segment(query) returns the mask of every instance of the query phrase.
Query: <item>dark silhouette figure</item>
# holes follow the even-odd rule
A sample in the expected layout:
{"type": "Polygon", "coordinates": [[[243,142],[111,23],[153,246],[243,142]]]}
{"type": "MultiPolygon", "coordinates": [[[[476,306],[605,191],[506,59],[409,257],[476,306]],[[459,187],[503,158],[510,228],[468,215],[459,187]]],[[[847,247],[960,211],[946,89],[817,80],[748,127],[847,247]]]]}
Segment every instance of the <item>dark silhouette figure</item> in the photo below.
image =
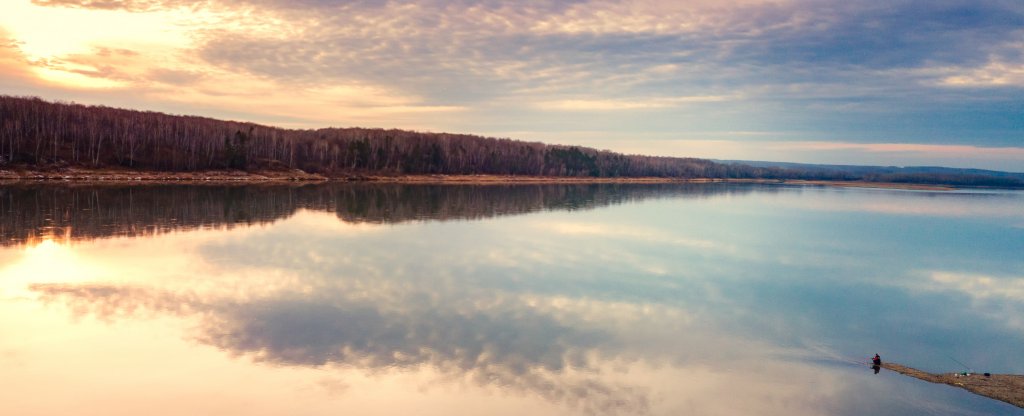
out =
{"type": "Polygon", "coordinates": [[[878,374],[880,370],[882,362],[880,356],[876,353],[873,359],[872,360],[872,369],[874,370],[874,374],[878,374]]]}

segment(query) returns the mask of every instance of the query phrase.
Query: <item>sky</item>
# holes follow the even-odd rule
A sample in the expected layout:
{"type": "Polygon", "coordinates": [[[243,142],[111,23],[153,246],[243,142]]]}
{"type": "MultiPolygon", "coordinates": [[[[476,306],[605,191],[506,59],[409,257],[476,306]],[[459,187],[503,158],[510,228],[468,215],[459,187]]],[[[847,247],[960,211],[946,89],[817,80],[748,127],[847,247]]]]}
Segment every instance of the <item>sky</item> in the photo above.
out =
{"type": "Polygon", "coordinates": [[[1024,3],[1019,0],[966,1],[946,0],[874,0],[512,1],[425,0],[414,2],[365,0],[1,0],[0,10],[0,94],[37,96],[47,99],[248,121],[291,128],[376,127],[473,134],[594,147],[628,153],[730,159],[903,166],[926,165],[981,168],[1024,172],[1024,3]]]}

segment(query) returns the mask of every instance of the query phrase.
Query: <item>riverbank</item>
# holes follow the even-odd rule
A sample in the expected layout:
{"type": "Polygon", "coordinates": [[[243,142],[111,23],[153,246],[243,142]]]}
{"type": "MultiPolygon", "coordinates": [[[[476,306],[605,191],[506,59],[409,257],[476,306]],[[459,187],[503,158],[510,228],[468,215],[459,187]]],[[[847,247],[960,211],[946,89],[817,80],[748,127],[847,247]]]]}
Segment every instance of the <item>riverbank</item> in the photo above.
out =
{"type": "Polygon", "coordinates": [[[602,183],[628,184],[687,183],[747,183],[874,188],[943,191],[957,189],[951,186],[857,181],[847,181],[695,178],[688,179],[657,177],[617,177],[613,178],[498,175],[360,175],[325,176],[296,169],[285,170],[246,171],[236,170],[215,170],[188,172],[145,171],[124,169],[61,168],[49,170],[0,170],[0,182],[65,182],[88,183],[245,183],[338,181],[416,184],[457,184],[480,185],[503,184],[579,184],[602,183]]]}
{"type": "Polygon", "coordinates": [[[329,179],[321,175],[308,173],[298,169],[288,170],[272,170],[253,172],[237,170],[216,170],[185,172],[148,171],[124,169],[98,169],[76,168],[62,168],[47,170],[0,170],[0,181],[76,182],[136,183],[141,182],[151,183],[156,182],[262,182],[285,181],[323,181],[329,179]]]}
{"type": "Polygon", "coordinates": [[[1005,402],[1024,409],[1024,375],[994,374],[987,376],[980,374],[963,375],[963,373],[953,373],[935,374],[926,372],[894,363],[884,363],[882,367],[908,376],[932,383],[945,384],[963,389],[976,394],[1005,402]]]}
{"type": "Polygon", "coordinates": [[[894,189],[940,191],[948,191],[958,189],[952,186],[898,183],[856,181],[829,181],[758,179],[740,179],[694,178],[687,179],[652,177],[624,178],[564,177],[516,176],[494,175],[404,175],[400,176],[371,176],[352,178],[342,178],[342,180],[363,180],[377,182],[404,183],[468,184],[511,184],[580,183],[735,183],[780,184],[806,186],[825,186],[894,189]]]}

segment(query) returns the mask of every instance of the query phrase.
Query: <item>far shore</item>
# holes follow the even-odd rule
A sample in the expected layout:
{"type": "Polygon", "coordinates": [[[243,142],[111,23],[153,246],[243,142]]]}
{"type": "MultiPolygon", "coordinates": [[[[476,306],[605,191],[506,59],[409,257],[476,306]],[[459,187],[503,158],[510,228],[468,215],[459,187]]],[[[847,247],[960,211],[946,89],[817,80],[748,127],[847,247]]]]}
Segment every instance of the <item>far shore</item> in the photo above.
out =
{"type": "Polygon", "coordinates": [[[155,184],[174,183],[286,183],[338,181],[413,184],[455,184],[478,185],[527,184],[585,184],[598,183],[621,184],[704,183],[751,183],[895,189],[939,191],[955,190],[955,186],[857,181],[751,179],[689,178],[641,177],[617,177],[613,178],[500,175],[483,174],[479,175],[351,175],[332,177],[297,170],[252,171],[230,170],[218,170],[187,172],[142,171],[114,169],[63,168],[51,170],[0,170],[0,183],[23,183],[34,182],[57,183],[155,184]]]}

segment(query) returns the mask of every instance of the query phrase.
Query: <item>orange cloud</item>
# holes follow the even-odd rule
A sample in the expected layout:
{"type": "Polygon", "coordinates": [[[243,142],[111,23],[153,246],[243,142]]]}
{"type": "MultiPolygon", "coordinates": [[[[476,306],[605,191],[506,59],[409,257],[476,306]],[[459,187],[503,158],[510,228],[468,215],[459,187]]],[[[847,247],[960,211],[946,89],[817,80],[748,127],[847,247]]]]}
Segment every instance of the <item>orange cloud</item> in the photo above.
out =
{"type": "Polygon", "coordinates": [[[31,72],[28,60],[21,51],[18,44],[10,35],[7,31],[0,27],[0,83],[5,84],[17,85],[21,83],[32,82],[34,77],[31,72]]]}
{"type": "MultiPolygon", "coordinates": [[[[459,112],[461,106],[426,104],[423,98],[384,86],[352,80],[336,79],[316,81],[269,77],[210,62],[198,56],[201,44],[206,38],[211,29],[261,34],[277,26],[265,23],[266,15],[248,17],[241,23],[236,9],[162,9],[185,4],[178,1],[134,1],[130,2],[53,0],[32,2],[21,0],[5,6],[6,16],[0,16],[0,82],[21,87],[29,94],[55,93],[60,96],[103,93],[108,98],[119,95],[134,103],[153,103],[145,109],[178,108],[203,108],[234,114],[248,114],[250,121],[269,122],[287,127],[321,127],[340,123],[387,127],[423,128],[440,127],[408,122],[418,115],[459,112]],[[246,29],[250,25],[263,29],[252,31],[246,29]]],[[[294,35],[284,22],[287,30],[274,32],[280,36],[294,35]]],[[[4,91],[18,93],[15,87],[4,91]]]]}

